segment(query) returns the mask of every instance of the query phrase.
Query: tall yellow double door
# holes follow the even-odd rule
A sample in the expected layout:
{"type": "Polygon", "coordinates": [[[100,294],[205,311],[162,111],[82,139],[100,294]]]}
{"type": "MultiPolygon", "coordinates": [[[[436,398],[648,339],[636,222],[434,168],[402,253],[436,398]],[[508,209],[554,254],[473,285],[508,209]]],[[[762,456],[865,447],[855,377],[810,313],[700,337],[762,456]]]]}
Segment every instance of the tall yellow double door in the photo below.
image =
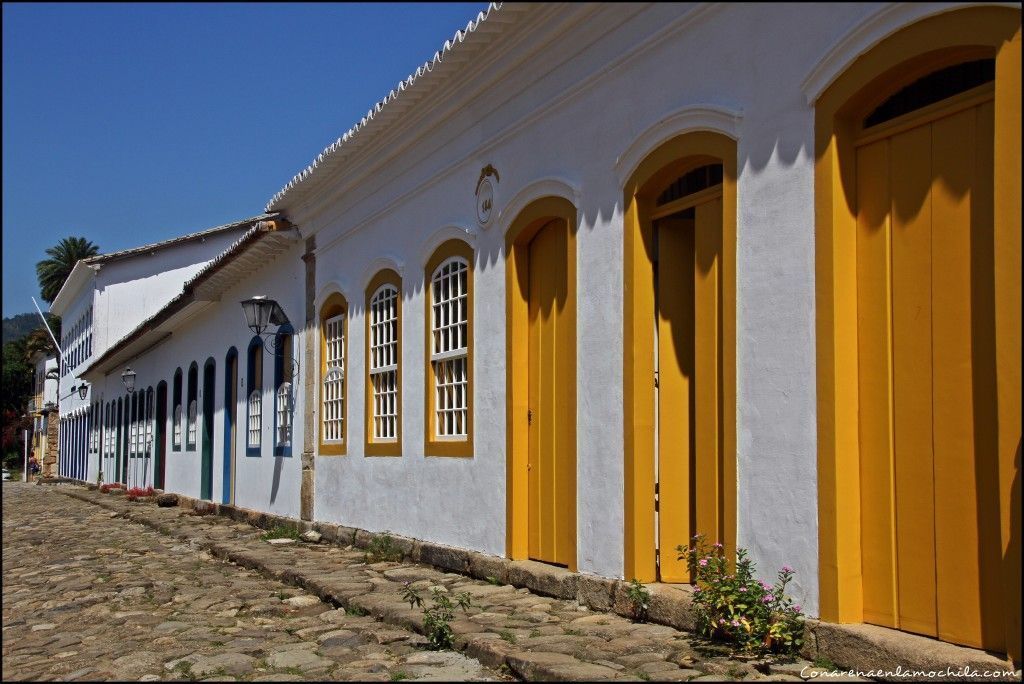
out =
{"type": "Polygon", "coordinates": [[[1000,605],[1000,516],[998,487],[995,328],[995,280],[993,250],[993,102],[991,87],[972,91],[866,131],[856,145],[858,350],[864,621],[942,638],[947,641],[999,650],[1004,649],[1004,606],[1000,605]]]}

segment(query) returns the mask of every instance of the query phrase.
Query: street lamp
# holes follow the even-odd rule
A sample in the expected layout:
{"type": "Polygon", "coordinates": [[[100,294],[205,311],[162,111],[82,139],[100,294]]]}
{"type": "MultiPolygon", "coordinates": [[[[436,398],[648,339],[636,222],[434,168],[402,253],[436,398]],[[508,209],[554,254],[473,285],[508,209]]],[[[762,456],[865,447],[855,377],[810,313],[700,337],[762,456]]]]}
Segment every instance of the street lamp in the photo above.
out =
{"type": "Polygon", "coordinates": [[[135,386],[136,374],[130,367],[126,367],[125,371],[121,374],[121,378],[129,394],[135,393],[135,386]]]}
{"type": "Polygon", "coordinates": [[[87,384],[83,382],[78,388],[78,393],[81,400],[85,400],[88,394],[89,388],[87,384]]]}
{"type": "MultiPolygon", "coordinates": [[[[274,356],[283,356],[285,352],[282,337],[279,333],[280,327],[290,323],[289,319],[277,301],[261,295],[240,301],[248,328],[256,335],[265,340],[268,344],[264,344],[264,348],[269,346],[274,356]],[[277,326],[279,330],[272,333],[266,331],[270,325],[277,326]]],[[[294,357],[290,359],[293,366],[293,373],[297,373],[299,364],[294,357]]]]}

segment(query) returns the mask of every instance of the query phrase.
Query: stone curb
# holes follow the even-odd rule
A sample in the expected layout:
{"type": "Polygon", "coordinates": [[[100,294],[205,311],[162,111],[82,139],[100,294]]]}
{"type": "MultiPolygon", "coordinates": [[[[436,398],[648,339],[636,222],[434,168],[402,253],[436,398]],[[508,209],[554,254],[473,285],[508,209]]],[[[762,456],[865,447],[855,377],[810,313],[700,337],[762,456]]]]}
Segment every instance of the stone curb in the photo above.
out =
{"type": "MultiPolygon", "coordinates": [[[[424,635],[419,612],[411,609],[396,608],[392,602],[383,597],[361,591],[349,596],[332,591],[328,586],[305,574],[290,568],[277,569],[252,555],[227,545],[207,540],[195,540],[196,546],[215,557],[254,571],[266,577],[302,588],[335,607],[360,609],[379,621],[424,635]]],[[[552,654],[524,652],[499,639],[475,638],[471,636],[456,635],[455,647],[485,665],[496,669],[504,665],[521,678],[542,681],[562,681],[566,679],[567,666],[571,663],[577,667],[585,668],[591,664],[564,655],[557,663],[548,664],[538,657],[552,654]]],[[[61,493],[115,512],[129,521],[147,526],[167,536],[183,541],[195,539],[191,535],[111,502],[104,501],[98,493],[69,490],[61,493]]]]}
{"type": "MultiPolygon", "coordinates": [[[[936,671],[972,669],[983,671],[1017,670],[1004,656],[878,626],[863,624],[839,624],[807,619],[802,656],[811,660],[825,658],[848,670],[871,671],[921,670],[936,671]]],[[[493,580],[559,599],[574,600],[593,609],[632,618],[626,582],[576,573],[534,561],[517,561],[390,534],[407,559],[487,581],[493,580]]],[[[250,555],[219,543],[204,540],[197,543],[212,555],[304,589],[335,606],[360,608],[381,621],[422,634],[418,612],[394,608],[386,599],[361,592],[350,595],[334,593],[327,584],[291,569],[277,570],[250,555]]],[[[376,535],[364,530],[333,524],[304,521],[178,495],[180,508],[197,508],[266,530],[281,524],[301,532],[313,529],[321,533],[325,541],[365,548],[376,535]]],[[[523,653],[502,640],[459,636],[455,645],[487,666],[496,668],[504,664],[523,678],[558,680],[565,678],[564,664],[523,657],[523,653]]],[[[690,590],[662,584],[647,584],[651,597],[647,621],[690,632],[695,631],[690,590]]],[[[62,493],[124,514],[128,519],[182,540],[192,538],[163,524],[99,499],[99,492],[81,492],[70,489],[62,493]]]]}

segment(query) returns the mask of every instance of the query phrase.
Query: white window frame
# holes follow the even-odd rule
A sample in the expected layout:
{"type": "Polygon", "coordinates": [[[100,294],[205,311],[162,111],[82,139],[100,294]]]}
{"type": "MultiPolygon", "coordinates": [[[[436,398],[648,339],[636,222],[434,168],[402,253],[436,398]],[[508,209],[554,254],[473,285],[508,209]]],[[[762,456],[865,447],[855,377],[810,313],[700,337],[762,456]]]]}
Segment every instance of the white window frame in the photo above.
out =
{"type": "Polygon", "coordinates": [[[372,411],[372,441],[382,443],[397,442],[400,435],[398,398],[400,394],[398,375],[399,368],[398,311],[400,292],[394,284],[386,283],[376,290],[370,300],[369,376],[372,393],[371,401],[372,411]]]}
{"type": "Polygon", "coordinates": [[[189,404],[187,429],[186,442],[192,449],[195,449],[197,445],[197,412],[198,408],[196,399],[192,399],[189,404]]]}
{"type": "Polygon", "coordinates": [[[182,431],[183,407],[180,402],[174,409],[174,415],[172,421],[172,446],[180,449],[182,445],[182,431]]]}
{"type": "Polygon", "coordinates": [[[276,436],[275,434],[276,445],[280,447],[291,447],[292,437],[292,382],[283,382],[279,387],[276,394],[276,436]]]}
{"type": "Polygon", "coordinates": [[[326,358],[324,360],[324,376],[322,380],[321,410],[322,422],[322,441],[326,444],[344,444],[345,396],[345,334],[346,314],[342,313],[324,320],[324,349],[326,358]]]}
{"type": "Polygon", "coordinates": [[[250,394],[247,400],[248,405],[247,448],[252,449],[257,449],[261,447],[262,441],[262,388],[255,388],[250,394]]]}
{"type": "Polygon", "coordinates": [[[454,256],[446,259],[437,267],[431,277],[430,290],[431,363],[433,370],[434,439],[440,441],[465,441],[469,439],[469,350],[468,346],[469,322],[469,265],[465,258],[454,256]]]}

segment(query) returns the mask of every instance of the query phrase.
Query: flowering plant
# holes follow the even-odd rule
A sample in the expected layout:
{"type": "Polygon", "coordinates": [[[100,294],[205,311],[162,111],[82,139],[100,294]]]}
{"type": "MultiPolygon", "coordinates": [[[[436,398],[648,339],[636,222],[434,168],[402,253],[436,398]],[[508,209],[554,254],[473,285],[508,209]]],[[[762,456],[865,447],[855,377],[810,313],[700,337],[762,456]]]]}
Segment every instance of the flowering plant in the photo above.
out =
{"type": "Polygon", "coordinates": [[[774,585],[755,578],[755,563],[749,559],[745,549],[737,549],[734,574],[730,572],[729,564],[722,544],[718,543],[709,546],[701,534],[692,538],[690,547],[678,546],[679,560],[686,560],[696,587],[693,600],[699,632],[710,638],[732,641],[748,651],[796,651],[802,645],[803,621],[801,610],[785,592],[786,587],[793,577],[795,571],[786,565],[778,573],[774,585]]]}
{"type": "Polygon", "coordinates": [[[137,487],[133,487],[127,490],[126,494],[129,501],[134,501],[140,498],[152,496],[155,494],[155,489],[151,486],[145,488],[137,487]]]}
{"type": "Polygon", "coordinates": [[[100,486],[100,490],[102,493],[106,493],[114,489],[121,489],[123,486],[119,483],[108,483],[100,486]]]}

